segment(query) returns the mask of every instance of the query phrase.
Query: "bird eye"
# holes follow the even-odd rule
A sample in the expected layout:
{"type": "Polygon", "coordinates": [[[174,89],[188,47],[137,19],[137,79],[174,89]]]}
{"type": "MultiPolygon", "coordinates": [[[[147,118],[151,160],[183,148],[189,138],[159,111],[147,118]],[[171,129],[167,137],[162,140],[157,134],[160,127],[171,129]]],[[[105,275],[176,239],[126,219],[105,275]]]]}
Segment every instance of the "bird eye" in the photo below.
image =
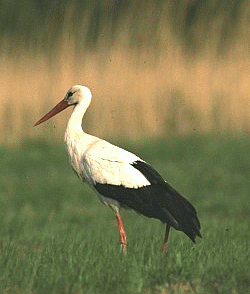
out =
{"type": "Polygon", "coordinates": [[[70,98],[74,93],[75,92],[69,92],[67,98],[70,98]]]}

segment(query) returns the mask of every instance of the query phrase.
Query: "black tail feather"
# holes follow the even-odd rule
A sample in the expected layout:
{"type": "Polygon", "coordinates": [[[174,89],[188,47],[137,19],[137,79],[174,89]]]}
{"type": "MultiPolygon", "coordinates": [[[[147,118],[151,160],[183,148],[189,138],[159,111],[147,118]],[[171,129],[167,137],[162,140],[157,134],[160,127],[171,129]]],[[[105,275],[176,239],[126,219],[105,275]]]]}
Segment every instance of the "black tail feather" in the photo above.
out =
{"type": "Polygon", "coordinates": [[[174,189],[161,177],[159,173],[146,163],[142,161],[135,161],[132,165],[142,173],[148,180],[151,184],[151,186],[147,186],[149,190],[152,190],[150,194],[154,194],[156,205],[158,204],[158,209],[165,211],[165,219],[160,219],[165,222],[168,223],[176,229],[181,230],[195,243],[196,236],[202,237],[200,231],[201,228],[199,219],[198,219],[196,210],[190,202],[182,196],[174,189]]]}

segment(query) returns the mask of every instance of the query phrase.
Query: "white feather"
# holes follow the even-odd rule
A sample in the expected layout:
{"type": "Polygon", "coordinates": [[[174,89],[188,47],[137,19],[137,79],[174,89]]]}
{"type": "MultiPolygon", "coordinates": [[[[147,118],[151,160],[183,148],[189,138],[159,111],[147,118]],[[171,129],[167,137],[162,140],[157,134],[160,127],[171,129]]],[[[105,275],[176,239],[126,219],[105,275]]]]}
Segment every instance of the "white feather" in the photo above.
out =
{"type": "Polygon", "coordinates": [[[77,134],[77,131],[73,136],[72,131],[70,135],[66,131],[65,139],[72,166],[79,176],[93,186],[97,182],[103,184],[122,185],[129,188],[136,188],[148,185],[151,183],[146,179],[142,173],[131,165],[133,162],[141,159],[135,155],[125,150],[98,138],[84,133],[77,134]]]}

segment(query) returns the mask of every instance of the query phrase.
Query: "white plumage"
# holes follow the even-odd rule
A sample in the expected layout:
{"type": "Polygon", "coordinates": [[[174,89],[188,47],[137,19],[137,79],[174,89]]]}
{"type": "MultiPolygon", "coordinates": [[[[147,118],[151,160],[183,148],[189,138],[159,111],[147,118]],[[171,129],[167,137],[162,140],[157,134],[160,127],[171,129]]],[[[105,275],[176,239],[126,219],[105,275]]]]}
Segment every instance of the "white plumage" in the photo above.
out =
{"type": "Polygon", "coordinates": [[[92,96],[90,91],[87,87],[76,85],[69,89],[64,99],[38,121],[34,124],[37,125],[45,121],[69,106],[73,106],[74,109],[68,122],[65,134],[65,140],[71,164],[79,177],[90,185],[95,190],[101,201],[111,207],[115,212],[119,227],[121,244],[124,254],[126,251],[126,234],[120,214],[120,207],[131,208],[148,217],[157,218],[166,223],[166,232],[162,250],[166,251],[170,226],[182,231],[190,237],[194,243],[196,235],[201,237],[200,230],[200,224],[193,206],[175,190],[167,184],[157,172],[144,161],[135,155],[125,150],[111,144],[106,141],[85,133],[82,129],[82,118],[86,111],[91,101],[92,96]]]}
{"type": "Polygon", "coordinates": [[[79,176],[84,178],[91,185],[97,182],[103,184],[122,185],[129,188],[136,188],[148,185],[151,183],[146,179],[144,175],[129,164],[141,159],[133,154],[109,143],[84,133],[82,136],[77,136],[78,140],[73,140],[69,132],[66,132],[65,140],[72,166],[79,176]],[[83,146],[78,150],[77,146],[83,146]],[[84,142],[89,142],[85,146],[84,142]]]}

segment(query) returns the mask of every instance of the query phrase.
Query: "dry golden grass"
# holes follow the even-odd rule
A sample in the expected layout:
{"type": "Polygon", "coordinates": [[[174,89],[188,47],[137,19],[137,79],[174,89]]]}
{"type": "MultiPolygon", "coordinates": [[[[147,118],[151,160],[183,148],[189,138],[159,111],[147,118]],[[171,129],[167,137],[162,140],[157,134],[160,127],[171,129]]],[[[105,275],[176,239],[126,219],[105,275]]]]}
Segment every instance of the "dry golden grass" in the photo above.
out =
{"type": "Polygon", "coordinates": [[[213,54],[208,52],[189,60],[182,51],[181,46],[174,38],[168,37],[168,46],[164,49],[163,45],[159,50],[147,49],[138,51],[127,46],[122,34],[111,48],[105,49],[104,40],[95,52],[86,51],[83,58],[79,58],[75,53],[74,40],[62,37],[62,42],[58,45],[57,58],[53,61],[38,51],[34,53],[20,48],[18,58],[4,53],[0,58],[0,77],[1,81],[0,96],[0,124],[1,142],[14,142],[24,137],[32,137],[52,135],[54,137],[62,136],[69,113],[61,115],[46,125],[33,129],[32,124],[56,103],[63,98],[68,88],[75,84],[84,84],[91,89],[93,96],[92,103],[85,120],[85,129],[89,132],[101,136],[127,136],[131,138],[139,137],[162,136],[173,133],[186,132],[201,132],[216,129],[220,130],[249,131],[250,127],[250,60],[247,47],[239,41],[223,59],[216,59],[213,54]]]}

